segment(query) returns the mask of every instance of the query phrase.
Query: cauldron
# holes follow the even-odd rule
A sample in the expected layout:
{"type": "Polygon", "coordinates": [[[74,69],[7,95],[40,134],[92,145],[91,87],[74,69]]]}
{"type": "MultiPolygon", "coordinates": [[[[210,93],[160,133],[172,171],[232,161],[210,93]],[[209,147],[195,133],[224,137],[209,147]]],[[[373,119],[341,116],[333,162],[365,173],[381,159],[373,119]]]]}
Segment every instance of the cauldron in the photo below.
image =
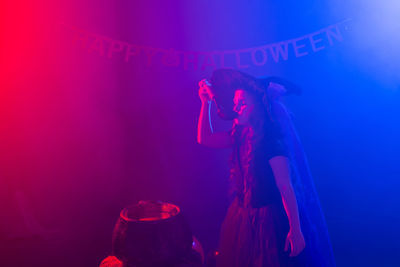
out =
{"type": "Polygon", "coordinates": [[[192,243],[192,234],[188,224],[183,217],[178,206],[169,203],[153,201],[141,201],[136,204],[127,207],[122,210],[114,229],[112,243],[113,255],[120,259],[129,266],[172,266],[177,263],[187,255],[191,253],[192,243]]]}

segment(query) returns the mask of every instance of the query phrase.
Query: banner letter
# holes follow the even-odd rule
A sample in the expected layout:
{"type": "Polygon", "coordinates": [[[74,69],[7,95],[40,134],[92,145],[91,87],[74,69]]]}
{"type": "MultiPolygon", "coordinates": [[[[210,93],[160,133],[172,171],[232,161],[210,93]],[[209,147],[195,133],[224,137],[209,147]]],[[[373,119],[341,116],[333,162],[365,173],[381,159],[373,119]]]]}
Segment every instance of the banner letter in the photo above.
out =
{"type": "Polygon", "coordinates": [[[288,42],[279,42],[281,43],[274,44],[269,47],[269,49],[273,58],[275,62],[279,62],[280,54],[284,60],[287,60],[288,58],[288,42]],[[273,49],[275,46],[275,50],[273,49]]]}
{"type": "Polygon", "coordinates": [[[300,54],[299,49],[303,48],[307,45],[304,44],[300,45],[297,44],[298,41],[305,40],[304,37],[300,37],[302,38],[293,39],[292,42],[296,58],[297,57],[299,57],[304,56],[309,54],[307,53],[309,52],[305,51],[301,53],[300,54]]]}
{"type": "Polygon", "coordinates": [[[111,40],[111,42],[110,46],[108,50],[108,55],[107,53],[108,58],[112,58],[112,54],[115,52],[120,52],[122,51],[124,47],[124,43],[120,41],[115,40],[111,40]]]}
{"type": "Polygon", "coordinates": [[[252,61],[254,65],[259,66],[263,66],[267,61],[267,54],[265,50],[260,48],[257,48],[251,51],[251,53],[252,61]],[[258,51],[260,51],[262,56],[262,60],[259,62],[258,60],[257,62],[256,53],[258,51]]]}
{"type": "Polygon", "coordinates": [[[235,54],[237,67],[240,68],[247,68],[250,66],[248,65],[241,65],[240,55],[240,51],[236,51],[235,54]]]}
{"type": "Polygon", "coordinates": [[[162,60],[162,64],[166,66],[174,67],[178,67],[180,64],[180,58],[177,51],[170,49],[169,51],[165,51],[161,59],[162,60]]]}
{"type": "Polygon", "coordinates": [[[146,47],[145,49],[144,47],[144,51],[146,55],[146,60],[147,58],[146,62],[147,66],[151,66],[152,64],[153,57],[154,57],[157,52],[159,52],[159,49],[154,48],[150,47],[146,47]]]}
{"type": "Polygon", "coordinates": [[[339,29],[337,25],[335,25],[333,26],[328,28],[326,31],[328,39],[329,42],[332,47],[333,43],[332,37],[341,42],[342,40],[343,42],[343,38],[339,29]],[[333,31],[331,30],[334,28],[336,29],[336,33],[333,31]]]}
{"type": "Polygon", "coordinates": [[[140,48],[134,45],[132,45],[128,44],[127,47],[125,55],[125,62],[128,62],[130,58],[130,56],[135,56],[139,53],[140,49],[140,48]]]}
{"type": "Polygon", "coordinates": [[[194,70],[197,70],[198,68],[198,53],[196,52],[192,52],[188,51],[190,52],[184,52],[183,55],[183,60],[184,70],[187,70],[188,68],[189,63],[193,63],[194,70]],[[192,58],[188,57],[191,55],[192,55],[192,58]]]}
{"type": "Polygon", "coordinates": [[[225,68],[225,54],[227,53],[221,52],[219,53],[218,54],[220,58],[220,68],[225,68]]]}
{"type": "Polygon", "coordinates": [[[102,36],[96,35],[95,39],[90,46],[88,51],[90,52],[95,51],[100,52],[98,53],[102,56],[104,56],[105,52],[104,45],[103,40],[104,42],[104,38],[102,36]]]}
{"type": "Polygon", "coordinates": [[[315,34],[311,34],[310,33],[309,38],[312,48],[313,51],[316,52],[324,49],[325,47],[322,45],[318,47],[315,45],[319,43],[324,39],[318,38],[320,39],[315,39],[313,38],[317,35],[321,33],[313,33],[315,34]]]}
{"type": "Polygon", "coordinates": [[[204,58],[203,63],[201,67],[201,70],[205,70],[206,67],[211,67],[215,69],[216,67],[215,61],[214,58],[214,54],[212,53],[204,53],[204,58]]]}
{"type": "Polygon", "coordinates": [[[81,43],[81,47],[83,48],[87,47],[89,39],[89,35],[86,33],[82,31],[74,30],[74,35],[72,41],[72,42],[74,46],[79,40],[81,43]]]}

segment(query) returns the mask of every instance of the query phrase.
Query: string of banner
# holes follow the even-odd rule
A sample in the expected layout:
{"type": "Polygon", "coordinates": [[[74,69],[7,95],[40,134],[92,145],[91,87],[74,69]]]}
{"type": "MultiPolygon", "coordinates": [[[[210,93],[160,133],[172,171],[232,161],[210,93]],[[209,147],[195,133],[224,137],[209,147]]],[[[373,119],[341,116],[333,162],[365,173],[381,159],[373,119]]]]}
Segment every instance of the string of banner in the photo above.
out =
{"type": "Polygon", "coordinates": [[[266,65],[269,59],[275,62],[285,61],[291,58],[297,58],[309,55],[325,49],[343,41],[343,30],[346,30],[346,23],[351,19],[347,19],[316,31],[296,38],[260,46],[242,49],[215,51],[183,51],[172,49],[165,49],[138,45],[110,38],[106,36],[89,32],[75,27],[62,24],[72,31],[72,42],[91,53],[96,53],[109,59],[118,58],[127,62],[134,61],[144,63],[145,66],[149,67],[158,61],[165,66],[172,67],[182,67],[186,70],[191,69],[196,70],[200,69],[202,70],[228,67],[242,69],[252,66],[260,67],[266,65]]]}

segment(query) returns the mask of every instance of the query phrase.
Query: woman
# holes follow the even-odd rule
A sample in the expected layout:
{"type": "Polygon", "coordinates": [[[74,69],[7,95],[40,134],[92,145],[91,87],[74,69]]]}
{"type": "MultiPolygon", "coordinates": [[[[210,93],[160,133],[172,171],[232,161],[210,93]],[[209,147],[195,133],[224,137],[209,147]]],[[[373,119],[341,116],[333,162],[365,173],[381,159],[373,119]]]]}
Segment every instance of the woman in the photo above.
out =
{"type": "MultiPolygon", "coordinates": [[[[296,193],[292,183],[291,173],[296,173],[296,165],[291,162],[297,156],[288,150],[293,143],[285,132],[290,131],[290,124],[278,104],[277,95],[285,91],[284,87],[275,83],[266,84],[246,74],[233,70],[215,70],[211,79],[211,85],[205,79],[200,82],[199,95],[202,103],[198,126],[198,143],[214,148],[233,147],[231,172],[232,192],[235,197],[229,208],[221,229],[219,255],[217,261],[217,266],[229,267],[298,266],[334,266],[329,240],[325,234],[325,240],[317,238],[315,228],[326,230],[322,221],[318,221],[314,226],[311,217],[306,211],[300,217],[296,193]],[[225,115],[230,113],[226,111],[227,101],[233,95],[233,114],[229,115],[233,120],[233,126],[229,132],[213,132],[209,116],[209,107],[213,99],[225,104],[225,115]],[[223,88],[225,97],[214,95],[215,87],[223,88]],[[303,225],[306,225],[307,239],[303,233],[303,225]],[[321,242],[325,243],[320,249],[321,242]]],[[[312,209],[320,212],[314,201],[311,206],[309,202],[302,210],[312,209]]],[[[299,193],[300,198],[304,198],[304,192],[299,193]]],[[[307,186],[307,190],[313,187],[307,186]]]]}

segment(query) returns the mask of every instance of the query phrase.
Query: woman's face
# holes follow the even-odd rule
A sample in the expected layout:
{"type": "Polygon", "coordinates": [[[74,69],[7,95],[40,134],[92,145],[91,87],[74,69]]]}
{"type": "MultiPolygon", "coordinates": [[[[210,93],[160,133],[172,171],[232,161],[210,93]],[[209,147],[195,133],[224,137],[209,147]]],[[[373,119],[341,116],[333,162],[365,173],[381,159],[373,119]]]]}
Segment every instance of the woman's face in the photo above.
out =
{"type": "Polygon", "coordinates": [[[242,124],[244,125],[249,123],[249,120],[250,116],[254,109],[254,102],[251,95],[247,92],[241,89],[237,89],[235,92],[234,99],[233,98],[234,105],[233,110],[238,114],[237,121],[238,124],[242,124]]]}

